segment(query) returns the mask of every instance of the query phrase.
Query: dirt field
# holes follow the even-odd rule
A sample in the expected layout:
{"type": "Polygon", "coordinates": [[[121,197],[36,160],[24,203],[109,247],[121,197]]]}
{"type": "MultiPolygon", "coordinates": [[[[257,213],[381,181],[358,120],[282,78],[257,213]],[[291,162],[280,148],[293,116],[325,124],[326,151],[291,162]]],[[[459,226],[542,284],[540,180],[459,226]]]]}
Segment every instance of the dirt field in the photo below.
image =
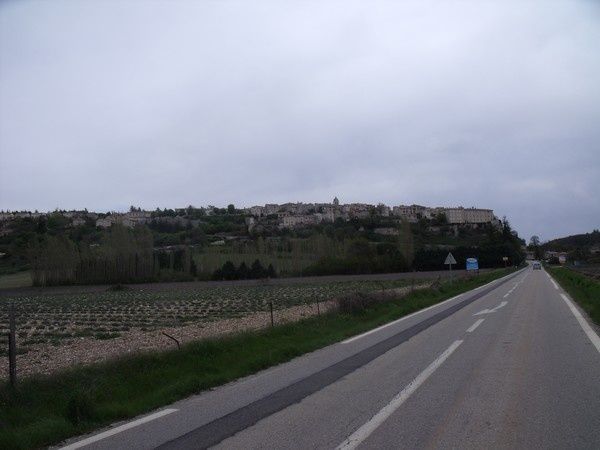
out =
{"type": "MultiPolygon", "coordinates": [[[[254,285],[247,286],[227,284],[207,285],[194,289],[173,289],[169,290],[137,289],[80,293],[57,293],[49,295],[15,296],[0,298],[0,378],[6,378],[7,356],[8,309],[11,303],[15,304],[17,324],[18,369],[21,376],[37,373],[49,373],[74,364],[95,362],[121,355],[154,349],[169,348],[177,344],[161,333],[166,332],[184,343],[196,339],[270,326],[270,303],[274,304],[274,324],[296,320],[330,309],[332,299],[350,292],[399,289],[410,289],[414,283],[409,280],[392,280],[378,281],[356,281],[254,285]]],[[[420,279],[415,286],[429,281],[420,279]]]]}
{"type": "Polygon", "coordinates": [[[596,280],[600,280],[600,265],[590,265],[592,266],[576,267],[570,267],[571,269],[576,271],[577,272],[596,280]]]}
{"type": "MultiPolygon", "coordinates": [[[[193,290],[204,287],[235,286],[261,286],[266,283],[271,285],[308,284],[335,282],[358,281],[391,281],[404,280],[408,281],[429,279],[467,276],[467,271],[454,269],[451,273],[446,270],[440,271],[406,272],[378,274],[320,276],[279,278],[267,280],[208,281],[177,282],[167,283],[147,283],[127,285],[133,290],[156,291],[187,290],[193,290]]],[[[65,294],[76,294],[104,292],[111,286],[107,285],[79,285],[46,287],[8,286],[0,286],[0,299],[7,297],[65,294]]],[[[481,274],[487,272],[491,269],[480,269],[481,274]]]]}
{"type": "MultiPolygon", "coordinates": [[[[241,317],[223,318],[228,309],[222,307],[220,314],[214,304],[203,310],[213,314],[198,314],[206,319],[185,324],[167,325],[175,316],[170,312],[192,307],[195,295],[189,296],[185,302],[171,297],[168,308],[162,308],[163,314],[156,314],[157,309],[148,307],[148,302],[158,297],[148,296],[145,303],[135,302],[132,297],[124,294],[108,296],[110,306],[105,305],[106,295],[95,296],[97,305],[105,304],[102,314],[88,313],[68,313],[68,300],[72,310],[78,310],[86,302],[76,301],[71,296],[65,297],[57,304],[51,301],[44,305],[48,299],[44,297],[22,299],[36,318],[31,320],[37,323],[40,317],[65,317],[70,330],[75,330],[78,324],[83,330],[95,315],[101,320],[91,322],[106,330],[107,336],[100,337],[96,334],[64,335],[59,338],[50,330],[33,327],[20,341],[20,350],[24,351],[23,342],[29,341],[26,351],[17,356],[18,376],[27,376],[35,374],[50,374],[77,364],[88,364],[130,354],[159,349],[175,348],[177,344],[163,333],[176,338],[181,344],[202,338],[222,336],[231,333],[268,327],[271,323],[270,309],[265,306],[264,298],[277,299],[277,307],[274,311],[274,323],[281,323],[298,320],[327,311],[336,306],[333,297],[350,292],[380,290],[402,295],[414,288],[418,289],[428,286],[431,282],[422,280],[418,284],[407,286],[405,282],[362,282],[328,283],[321,285],[295,286],[291,289],[263,287],[259,290],[246,288],[242,291],[240,287],[228,287],[229,291],[206,292],[197,294],[198,298],[215,298],[226,293],[232,295],[226,302],[220,301],[220,305],[246,305],[235,310],[241,317]],[[139,325],[131,325],[125,332],[120,327],[132,320],[139,325]],[[154,317],[149,330],[146,317],[154,317]],[[259,295],[264,295],[261,301],[249,301],[259,295]],[[77,319],[82,317],[87,318],[83,321],[77,319]]],[[[5,352],[0,358],[0,367],[8,367],[8,359],[5,352]]],[[[0,372],[0,379],[7,379],[7,370],[0,372]]],[[[19,334],[25,334],[21,323],[19,334]]]]}

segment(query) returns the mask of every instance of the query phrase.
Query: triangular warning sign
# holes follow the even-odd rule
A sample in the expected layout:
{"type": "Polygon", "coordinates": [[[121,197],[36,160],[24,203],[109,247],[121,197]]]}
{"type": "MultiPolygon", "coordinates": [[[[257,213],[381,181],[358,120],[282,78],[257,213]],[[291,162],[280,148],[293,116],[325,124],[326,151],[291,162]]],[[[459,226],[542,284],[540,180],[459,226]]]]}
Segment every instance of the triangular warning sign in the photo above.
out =
{"type": "Polygon", "coordinates": [[[455,259],[451,253],[449,253],[446,258],[444,264],[446,265],[455,264],[457,263],[455,259]]]}

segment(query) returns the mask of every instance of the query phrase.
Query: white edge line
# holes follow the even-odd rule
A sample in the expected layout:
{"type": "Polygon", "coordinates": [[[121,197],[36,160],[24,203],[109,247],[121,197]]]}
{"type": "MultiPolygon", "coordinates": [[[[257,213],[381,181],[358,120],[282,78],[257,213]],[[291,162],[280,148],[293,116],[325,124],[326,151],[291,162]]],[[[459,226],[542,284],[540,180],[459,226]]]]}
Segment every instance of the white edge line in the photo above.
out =
{"type": "Polygon", "coordinates": [[[546,274],[556,290],[559,290],[559,286],[558,285],[552,277],[546,272],[546,274]]]}
{"type": "Polygon", "coordinates": [[[371,334],[379,331],[402,321],[432,309],[443,305],[459,297],[468,293],[479,289],[487,286],[491,284],[499,281],[509,276],[515,274],[512,273],[492,281],[486,284],[460,294],[444,301],[430,306],[388,323],[363,333],[352,337],[341,342],[341,344],[348,344],[363,337],[367,336],[371,334]]]}
{"type": "Polygon", "coordinates": [[[101,440],[119,433],[132,428],[159,418],[177,411],[177,409],[169,408],[171,409],[165,409],[133,421],[98,434],[58,449],[61,450],[72,450],[80,448],[101,440]]]}
{"type": "Polygon", "coordinates": [[[479,319],[470,327],[466,330],[466,332],[471,333],[477,328],[478,328],[485,319],[479,319]]]}
{"type": "Polygon", "coordinates": [[[586,320],[572,302],[566,295],[561,293],[560,295],[565,302],[566,303],[577,320],[585,333],[600,354],[600,338],[589,325],[586,320]]]}
{"type": "Polygon", "coordinates": [[[354,449],[364,441],[420,387],[463,342],[462,340],[456,340],[449,347],[387,404],[369,420],[348,437],[346,440],[336,447],[336,450],[343,450],[354,449]]]}

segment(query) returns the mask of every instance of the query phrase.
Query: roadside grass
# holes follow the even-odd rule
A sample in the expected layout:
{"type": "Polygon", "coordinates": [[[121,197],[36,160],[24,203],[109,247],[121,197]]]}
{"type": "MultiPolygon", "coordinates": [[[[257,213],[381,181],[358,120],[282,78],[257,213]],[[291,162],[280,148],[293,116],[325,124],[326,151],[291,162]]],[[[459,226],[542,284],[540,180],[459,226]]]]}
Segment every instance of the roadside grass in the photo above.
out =
{"type": "Polygon", "coordinates": [[[93,365],[77,367],[49,376],[41,376],[24,379],[14,389],[5,382],[0,388],[0,448],[35,448],[55,443],[72,436],[82,434],[117,421],[129,418],[205,390],[248,375],[373,328],[472,289],[507,274],[512,270],[498,270],[472,278],[445,282],[434,288],[416,290],[404,297],[377,304],[360,313],[354,314],[330,313],[256,332],[248,332],[217,339],[199,341],[185,345],[179,350],[147,353],[93,365]]]}
{"type": "Polygon", "coordinates": [[[29,271],[23,271],[14,273],[0,276],[0,289],[9,289],[23,287],[28,287],[32,286],[32,282],[31,275],[29,271]]]}
{"type": "Polygon", "coordinates": [[[585,275],[563,267],[552,267],[546,266],[546,270],[551,274],[591,318],[596,324],[600,325],[600,282],[585,275]]]}

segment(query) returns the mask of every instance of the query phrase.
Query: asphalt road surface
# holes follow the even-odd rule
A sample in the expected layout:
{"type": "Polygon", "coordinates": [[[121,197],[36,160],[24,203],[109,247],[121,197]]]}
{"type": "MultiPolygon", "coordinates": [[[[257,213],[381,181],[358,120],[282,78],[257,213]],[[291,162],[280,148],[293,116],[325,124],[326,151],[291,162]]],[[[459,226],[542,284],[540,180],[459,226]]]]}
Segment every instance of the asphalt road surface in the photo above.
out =
{"type": "Polygon", "coordinates": [[[572,301],[545,271],[527,268],[519,272],[373,331],[325,348],[249,377],[179,402],[147,415],[65,443],[70,448],[103,449],[194,449],[212,447],[223,449],[394,449],[449,448],[600,449],[600,339],[572,301]]]}

